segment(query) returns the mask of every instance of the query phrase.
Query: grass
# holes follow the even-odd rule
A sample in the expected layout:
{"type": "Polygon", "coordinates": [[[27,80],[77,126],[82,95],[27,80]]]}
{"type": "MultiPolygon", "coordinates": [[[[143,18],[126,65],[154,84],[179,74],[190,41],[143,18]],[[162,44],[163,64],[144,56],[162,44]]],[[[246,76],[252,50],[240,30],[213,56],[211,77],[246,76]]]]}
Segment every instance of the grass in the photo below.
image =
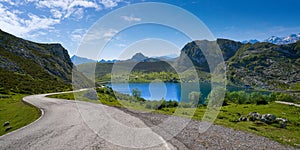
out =
{"type": "MultiPolygon", "coordinates": [[[[272,102],[266,105],[246,104],[235,104],[231,103],[227,106],[223,106],[220,111],[214,124],[221,125],[227,127],[252,133],[274,140],[283,144],[290,145],[295,147],[299,146],[300,142],[300,108],[298,107],[279,104],[272,102]],[[253,122],[249,121],[245,122],[237,122],[240,116],[245,116],[251,112],[257,112],[261,114],[273,114],[277,117],[286,118],[288,119],[288,123],[286,129],[280,128],[278,124],[273,124],[269,125],[261,122],[253,122]]],[[[147,101],[145,102],[122,100],[118,101],[113,97],[106,93],[98,93],[99,100],[90,100],[84,97],[84,92],[79,93],[75,93],[78,99],[91,102],[104,104],[109,106],[124,107],[136,110],[160,113],[170,115],[175,115],[174,112],[178,109],[176,115],[182,117],[187,117],[193,114],[194,109],[190,108],[164,108],[160,110],[154,110],[145,108],[147,101]]],[[[207,108],[203,106],[197,108],[192,118],[192,119],[197,120],[201,120],[207,108]]],[[[48,97],[66,99],[74,99],[74,93],[69,93],[67,94],[60,94],[48,96],[48,97]]]]}
{"type": "Polygon", "coordinates": [[[23,102],[22,98],[27,95],[16,94],[14,95],[4,95],[0,96],[0,135],[3,135],[14,130],[18,129],[31,123],[40,117],[40,113],[38,109],[33,106],[30,105],[23,102]],[[9,121],[9,125],[5,127],[4,128],[4,123],[6,122],[9,121]],[[5,131],[8,126],[12,127],[9,131],[5,131]]]}

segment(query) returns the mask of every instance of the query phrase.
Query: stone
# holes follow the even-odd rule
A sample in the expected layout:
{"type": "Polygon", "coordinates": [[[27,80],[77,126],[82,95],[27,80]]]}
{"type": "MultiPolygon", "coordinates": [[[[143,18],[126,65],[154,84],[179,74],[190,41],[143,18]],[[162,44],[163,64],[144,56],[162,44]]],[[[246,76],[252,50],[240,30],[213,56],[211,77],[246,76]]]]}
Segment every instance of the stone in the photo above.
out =
{"type": "Polygon", "coordinates": [[[271,124],[275,122],[276,120],[276,116],[272,114],[264,114],[263,116],[262,114],[261,121],[266,123],[268,124],[271,124]]]}
{"type": "Polygon", "coordinates": [[[285,118],[276,118],[276,121],[278,121],[280,126],[280,128],[286,128],[286,127],[288,120],[285,118]]]}
{"type": "Polygon", "coordinates": [[[261,120],[261,116],[262,118],[261,114],[260,114],[256,112],[253,112],[249,113],[247,117],[249,117],[249,120],[252,121],[261,120]]]}
{"type": "Polygon", "coordinates": [[[6,121],[3,126],[4,126],[4,127],[9,125],[11,123],[8,121],[6,121]]]}
{"type": "Polygon", "coordinates": [[[240,116],[239,121],[247,121],[247,117],[241,117],[240,116]]]}
{"type": "Polygon", "coordinates": [[[7,126],[9,127],[6,127],[5,131],[8,131],[12,129],[12,126],[7,126]]]}

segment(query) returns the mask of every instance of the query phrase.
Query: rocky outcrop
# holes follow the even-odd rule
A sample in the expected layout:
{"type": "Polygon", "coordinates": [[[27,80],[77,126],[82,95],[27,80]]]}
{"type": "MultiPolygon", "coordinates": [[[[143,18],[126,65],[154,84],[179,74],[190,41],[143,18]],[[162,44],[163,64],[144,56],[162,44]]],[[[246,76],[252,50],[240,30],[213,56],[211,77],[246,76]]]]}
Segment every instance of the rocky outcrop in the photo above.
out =
{"type": "Polygon", "coordinates": [[[20,91],[20,90],[26,93],[26,91],[30,91],[38,85],[43,88],[46,86],[45,90],[32,90],[36,93],[45,92],[52,89],[56,89],[55,85],[56,86],[61,87],[57,89],[61,90],[71,86],[70,85],[72,82],[72,69],[74,68],[76,74],[78,74],[84,82],[87,86],[90,81],[86,79],[83,75],[76,71],[70,59],[68,52],[62,45],[58,44],[41,44],[33,42],[19,38],[7,33],[0,30],[0,72],[2,75],[0,79],[2,82],[0,83],[3,88],[11,89],[16,92],[20,91]],[[21,83],[15,82],[10,78],[17,78],[21,83]],[[48,84],[54,84],[52,85],[46,85],[48,84]],[[21,90],[25,88],[25,91],[21,90]],[[27,85],[32,84],[33,86],[27,85]]]}

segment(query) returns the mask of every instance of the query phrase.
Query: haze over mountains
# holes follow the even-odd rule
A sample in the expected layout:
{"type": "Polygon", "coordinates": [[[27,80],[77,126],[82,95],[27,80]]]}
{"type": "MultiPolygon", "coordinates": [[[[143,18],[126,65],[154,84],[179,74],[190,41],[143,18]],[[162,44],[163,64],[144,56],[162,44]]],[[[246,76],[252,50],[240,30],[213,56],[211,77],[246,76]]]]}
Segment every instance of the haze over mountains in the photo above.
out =
{"type": "MultiPolygon", "coordinates": [[[[154,57],[148,57],[141,53],[137,53],[130,58],[131,59],[123,60],[115,60],[117,59],[110,60],[106,60],[102,59],[97,62],[104,63],[113,63],[122,61],[137,62],[142,62],[140,61],[146,62],[150,62],[162,60],[165,61],[171,61],[175,60],[178,56],[174,54],[164,56],[154,57]]],[[[78,65],[86,63],[94,63],[98,61],[82,57],[75,55],[74,54],[71,58],[71,61],[76,65],[78,65]]]]}

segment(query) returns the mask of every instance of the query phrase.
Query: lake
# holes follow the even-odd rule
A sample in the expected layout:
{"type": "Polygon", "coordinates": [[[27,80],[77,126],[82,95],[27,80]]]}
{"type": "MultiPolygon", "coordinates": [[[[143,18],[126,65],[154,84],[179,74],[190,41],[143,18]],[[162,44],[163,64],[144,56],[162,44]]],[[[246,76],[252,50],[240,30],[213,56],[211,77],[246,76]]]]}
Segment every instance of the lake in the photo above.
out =
{"type": "MultiPolygon", "coordinates": [[[[150,83],[123,83],[107,84],[107,86],[112,87],[112,89],[121,93],[131,95],[131,91],[134,89],[138,89],[141,93],[141,97],[147,100],[159,100],[163,99],[168,100],[183,101],[188,99],[188,94],[196,89],[196,84],[190,83],[180,84],[182,83],[169,83],[154,82],[150,83]],[[182,87],[180,86],[184,86],[184,88],[182,87]],[[180,90],[183,89],[182,91],[180,90]]],[[[202,94],[202,98],[203,100],[207,97],[211,90],[211,86],[209,82],[203,82],[198,85],[200,85],[200,89],[198,91],[200,90],[202,94]]],[[[233,87],[227,87],[228,90],[231,91],[241,90],[243,88],[233,87]]]]}

